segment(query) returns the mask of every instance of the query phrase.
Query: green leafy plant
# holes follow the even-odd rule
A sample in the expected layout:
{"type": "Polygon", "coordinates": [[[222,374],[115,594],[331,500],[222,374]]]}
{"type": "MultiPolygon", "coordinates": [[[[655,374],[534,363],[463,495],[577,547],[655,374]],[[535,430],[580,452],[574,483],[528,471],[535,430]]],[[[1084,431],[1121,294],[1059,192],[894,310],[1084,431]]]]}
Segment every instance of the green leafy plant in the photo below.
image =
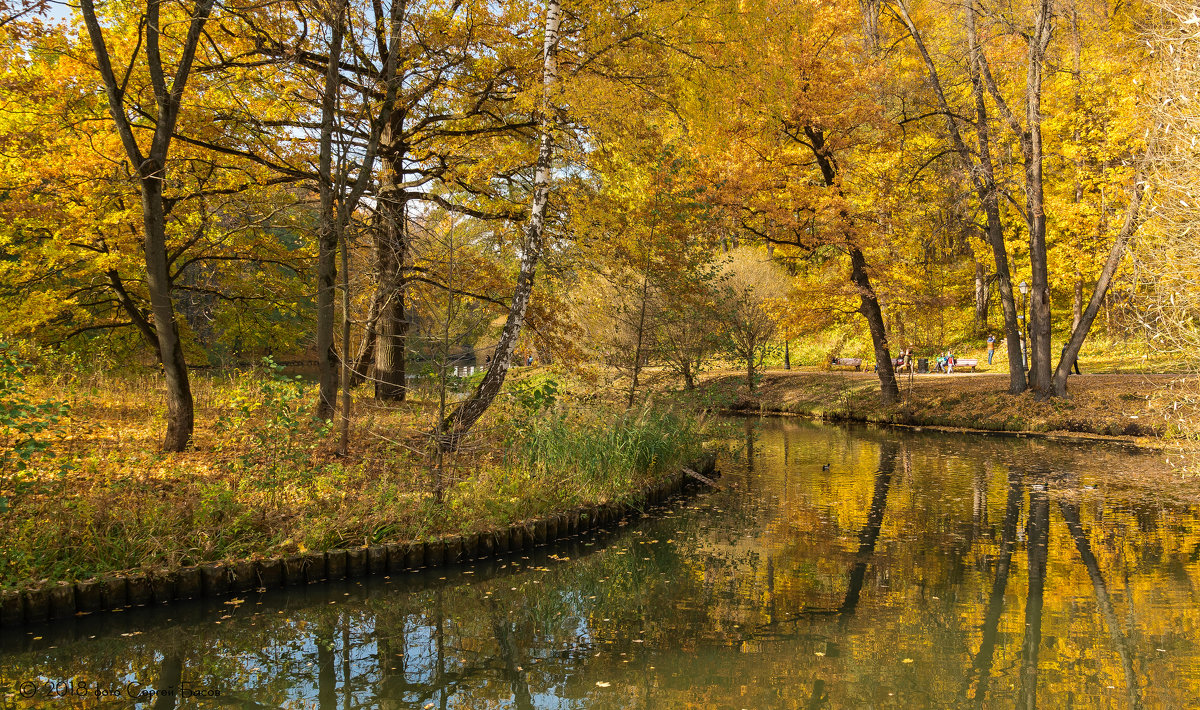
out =
{"type": "MultiPolygon", "coordinates": [[[[28,393],[26,387],[26,365],[13,353],[10,345],[0,342],[0,491],[10,491],[13,496],[23,492],[28,484],[25,475],[35,455],[49,448],[49,442],[38,437],[68,414],[68,405],[57,401],[35,401],[28,393]]],[[[11,503],[10,496],[0,493],[0,513],[6,512],[11,503]]]]}
{"type": "Polygon", "coordinates": [[[534,414],[552,408],[562,392],[562,385],[552,377],[538,380],[526,380],[515,386],[512,391],[512,396],[515,402],[528,414],[534,414]]]}
{"type": "Polygon", "coordinates": [[[218,450],[236,446],[238,451],[237,462],[243,467],[263,466],[272,475],[285,469],[299,466],[310,455],[310,448],[302,443],[313,440],[301,436],[309,427],[317,426],[319,435],[326,433],[328,424],[315,424],[309,414],[303,379],[299,376],[289,377],[283,373],[283,367],[267,355],[253,377],[246,378],[226,402],[233,415],[221,421],[218,428],[225,437],[218,445],[218,450]]]}

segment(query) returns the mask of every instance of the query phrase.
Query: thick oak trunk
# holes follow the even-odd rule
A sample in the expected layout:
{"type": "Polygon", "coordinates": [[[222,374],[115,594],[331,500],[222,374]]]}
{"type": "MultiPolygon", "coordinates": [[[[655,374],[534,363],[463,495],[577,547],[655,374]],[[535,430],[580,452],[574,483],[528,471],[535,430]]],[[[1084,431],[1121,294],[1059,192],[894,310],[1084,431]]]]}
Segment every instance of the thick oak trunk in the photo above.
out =
{"type": "Polygon", "coordinates": [[[381,277],[380,288],[390,292],[382,297],[375,329],[376,335],[374,365],[375,399],[382,401],[403,401],[407,395],[406,380],[406,343],[408,330],[405,309],[404,288],[395,286],[398,275],[396,271],[397,267],[393,265],[391,273],[381,277]]]}
{"type": "Polygon", "coordinates": [[[383,157],[383,169],[379,207],[382,219],[375,235],[378,279],[379,306],[375,355],[375,398],[380,401],[403,401],[406,396],[406,353],[408,328],[404,282],[408,251],[407,212],[407,199],[403,188],[404,164],[406,149],[402,141],[404,115],[396,111],[381,138],[381,153],[383,157]]]}

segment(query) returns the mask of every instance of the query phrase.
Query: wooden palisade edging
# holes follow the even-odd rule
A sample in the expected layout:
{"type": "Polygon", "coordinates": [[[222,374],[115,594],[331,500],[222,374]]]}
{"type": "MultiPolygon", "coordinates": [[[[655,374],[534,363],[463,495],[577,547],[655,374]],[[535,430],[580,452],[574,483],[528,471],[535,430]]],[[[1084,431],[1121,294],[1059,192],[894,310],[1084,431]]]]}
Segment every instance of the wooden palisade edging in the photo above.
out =
{"type": "Polygon", "coordinates": [[[695,478],[687,473],[693,469],[712,476],[716,460],[711,457],[643,490],[629,502],[609,502],[586,506],[550,516],[524,521],[496,530],[457,535],[421,542],[400,542],[255,560],[180,567],[176,569],[111,575],[75,582],[60,582],[0,592],[0,626],[9,628],[61,620],[92,613],[209,597],[213,598],[284,587],[443,567],[521,551],[613,525],[650,505],[662,504],[680,493],[695,478]]]}

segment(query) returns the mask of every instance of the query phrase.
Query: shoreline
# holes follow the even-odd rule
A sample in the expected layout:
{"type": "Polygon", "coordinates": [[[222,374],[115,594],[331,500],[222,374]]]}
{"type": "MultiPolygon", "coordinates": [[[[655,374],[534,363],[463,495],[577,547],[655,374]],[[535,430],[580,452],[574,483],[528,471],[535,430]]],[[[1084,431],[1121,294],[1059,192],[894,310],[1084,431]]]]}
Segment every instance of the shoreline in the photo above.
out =
{"type": "Polygon", "coordinates": [[[864,424],[905,429],[912,431],[930,431],[952,434],[967,434],[1013,438],[1034,438],[1065,442],[1084,442],[1114,444],[1149,450],[1162,450],[1171,446],[1164,437],[1116,435],[1108,435],[1090,432],[1056,431],[1016,431],[939,425],[827,416],[812,413],[762,409],[758,410],[717,409],[713,411],[722,416],[795,418],[836,424],[843,423],[864,424]]]}
{"type": "Polygon", "coordinates": [[[394,574],[407,571],[450,567],[549,545],[616,524],[652,506],[663,505],[704,484],[689,477],[689,467],[704,476],[713,476],[716,456],[711,455],[618,501],[605,501],[488,530],[421,541],[404,541],[344,549],[136,572],[108,574],[76,582],[51,582],[0,591],[0,628],[16,628],[58,623],[94,614],[208,598],[217,599],[233,595],[394,574]]]}
{"type": "Polygon", "coordinates": [[[1039,401],[1029,391],[1016,396],[1007,393],[1007,376],[999,373],[923,375],[901,382],[901,401],[891,405],[880,405],[878,381],[873,373],[774,371],[764,373],[753,394],[747,392],[743,377],[730,373],[715,373],[699,385],[693,396],[699,405],[723,414],[796,417],[833,422],[855,422],[935,431],[1046,438],[1054,440],[1117,443],[1147,449],[1166,449],[1183,442],[1168,411],[1170,402],[1160,398],[1160,387],[1169,382],[1171,376],[1103,374],[1073,376],[1068,397],[1039,401]]]}

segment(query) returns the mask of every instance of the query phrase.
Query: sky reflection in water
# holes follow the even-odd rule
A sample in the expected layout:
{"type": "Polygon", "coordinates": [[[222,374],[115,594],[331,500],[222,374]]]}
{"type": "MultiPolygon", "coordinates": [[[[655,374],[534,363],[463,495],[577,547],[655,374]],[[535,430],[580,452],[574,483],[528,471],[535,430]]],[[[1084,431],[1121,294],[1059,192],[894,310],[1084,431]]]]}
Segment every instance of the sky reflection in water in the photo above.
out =
{"type": "Polygon", "coordinates": [[[92,693],[59,704],[96,707],[96,687],[142,707],[489,708],[1149,707],[1189,707],[1200,701],[1200,532],[1195,511],[1130,484],[1105,482],[1161,467],[1159,457],[1105,446],[749,420],[732,424],[747,452],[724,466],[723,490],[697,496],[606,535],[469,567],[245,596],[241,603],[204,602],[90,617],[29,633],[4,631],[0,649],[0,704],[45,706],[48,680],[92,693]],[[40,683],[38,698],[22,700],[22,683],[40,683]],[[151,696],[149,688],[183,690],[151,696]]]}

